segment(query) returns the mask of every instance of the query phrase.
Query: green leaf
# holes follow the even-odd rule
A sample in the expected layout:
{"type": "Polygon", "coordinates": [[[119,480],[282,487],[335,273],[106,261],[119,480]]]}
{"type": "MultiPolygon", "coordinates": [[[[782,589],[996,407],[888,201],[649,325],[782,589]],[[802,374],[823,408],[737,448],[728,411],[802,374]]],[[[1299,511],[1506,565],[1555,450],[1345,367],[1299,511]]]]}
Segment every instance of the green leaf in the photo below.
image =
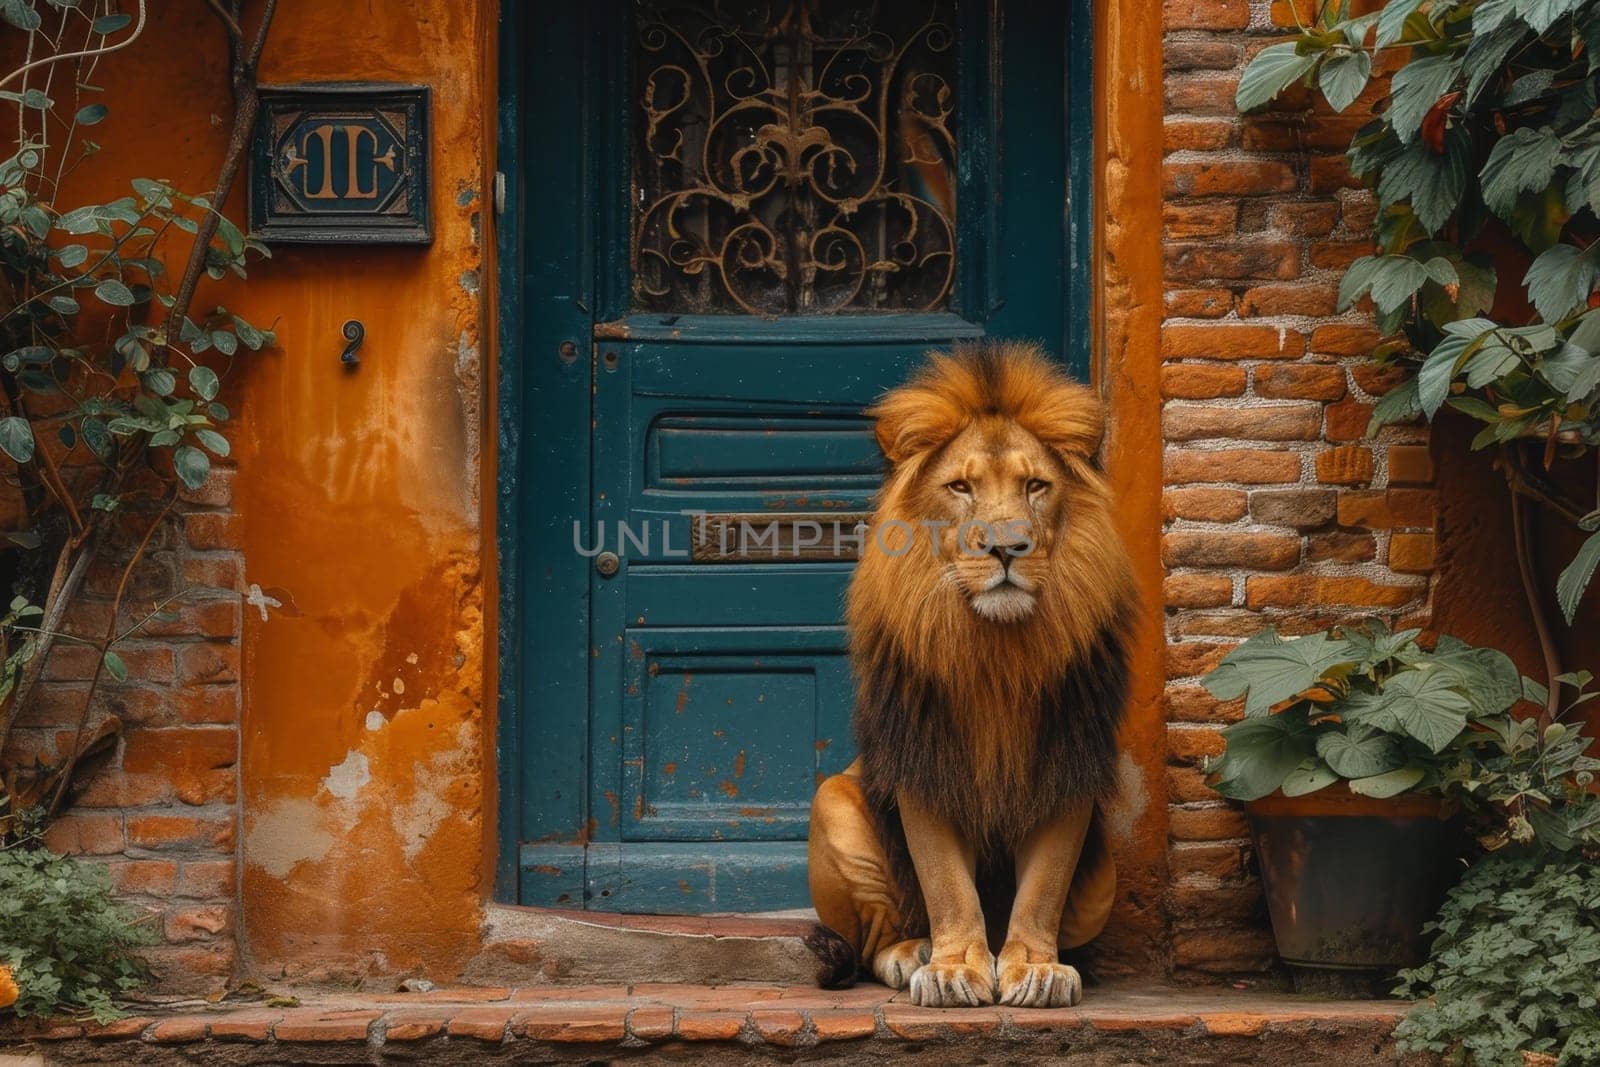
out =
{"type": "Polygon", "coordinates": [[[142,376],[142,380],[146,389],[155,394],[162,397],[171,396],[176,387],[176,378],[170,370],[160,367],[147,371],[142,376]]]}
{"type": "Polygon", "coordinates": [[[1284,714],[1247,720],[1232,724],[1221,732],[1226,742],[1225,752],[1215,769],[1218,779],[1213,787],[1223,796],[1241,800],[1257,799],[1276,790],[1294,770],[1314,754],[1314,735],[1303,715],[1284,714]]]}
{"type": "Polygon", "coordinates": [[[1237,86],[1235,103],[1239,111],[1248,112],[1266,104],[1296,80],[1306,75],[1316,63],[1316,55],[1301,55],[1295,42],[1289,42],[1270,46],[1262,50],[1246,67],[1237,86]]]}
{"type": "Polygon", "coordinates": [[[1526,27],[1518,20],[1514,19],[1502,25],[1489,26],[1480,24],[1486,14],[1491,14],[1495,0],[1481,0],[1474,11],[1473,25],[1474,35],[1467,48],[1464,58],[1464,69],[1469,72],[1465,101],[1468,107],[1474,105],[1486,85],[1505,76],[1505,59],[1529,36],[1526,27]]]}
{"type": "Polygon", "coordinates": [[[96,297],[106,304],[117,307],[128,307],[135,303],[136,299],[131,289],[118,279],[106,279],[97,284],[94,290],[96,297]]]}
{"type": "Polygon", "coordinates": [[[1245,713],[1248,718],[1265,715],[1269,708],[1307,690],[1332,668],[1340,664],[1354,662],[1353,650],[1346,642],[1331,637],[1326,633],[1315,633],[1283,642],[1269,626],[1230,652],[1202,682],[1206,689],[1219,699],[1230,700],[1242,695],[1246,697],[1245,713]]]}
{"type": "Polygon", "coordinates": [[[228,456],[230,452],[229,442],[220,434],[213,430],[203,428],[194,432],[197,440],[206,448],[216,455],[224,458],[228,456]]]}
{"type": "Polygon", "coordinates": [[[1446,133],[1444,153],[1436,154],[1421,141],[1412,143],[1383,168],[1378,186],[1380,205],[1386,208],[1408,199],[1418,219],[1430,234],[1438,233],[1456,210],[1466,186],[1472,159],[1471,137],[1458,126],[1446,133]]]}
{"type": "Polygon", "coordinates": [[[1284,778],[1280,787],[1285,797],[1297,797],[1314,793],[1339,780],[1340,776],[1320,759],[1312,759],[1304,762],[1284,778]]]}
{"type": "Polygon", "coordinates": [[[1380,48],[1396,43],[1401,39],[1405,23],[1409,16],[1420,6],[1421,0],[1392,0],[1383,7],[1378,19],[1375,43],[1380,48]]]}
{"type": "Polygon", "coordinates": [[[208,367],[196,364],[189,372],[188,379],[191,387],[197,396],[204,400],[209,401],[215,398],[220,387],[220,381],[215,372],[208,367]]]}
{"type": "Polygon", "coordinates": [[[75,120],[79,125],[90,126],[99,124],[109,113],[108,107],[100,103],[94,103],[83,107],[76,113],[75,120]]]}
{"type": "Polygon", "coordinates": [[[1455,688],[1466,697],[1475,714],[1485,716],[1497,714],[1511,707],[1519,698],[1522,690],[1520,674],[1512,660],[1498,649],[1471,646],[1449,635],[1440,636],[1430,660],[1434,669],[1453,676],[1455,688]]]}
{"type": "MultiPolygon", "coordinates": [[[[1591,535],[1585,540],[1572,561],[1560,574],[1557,584],[1557,599],[1568,624],[1573,621],[1578,607],[1600,561],[1600,531],[1591,535]]],[[[0,438],[0,447],[4,447],[4,441],[0,438]]],[[[8,455],[12,451],[6,448],[8,455]]]]}
{"type": "Polygon", "coordinates": [[[1385,733],[1360,727],[1353,727],[1349,729],[1334,728],[1320,734],[1317,740],[1317,753],[1333,771],[1346,778],[1362,778],[1380,774],[1401,767],[1405,761],[1403,749],[1395,738],[1385,733]]]}
{"type": "Polygon", "coordinates": [[[1399,672],[1383,686],[1379,707],[1402,730],[1437,754],[1450,745],[1466,726],[1468,714],[1473,710],[1471,702],[1455,688],[1456,678],[1451,672],[1432,669],[1418,669],[1399,672]]]}
{"type": "Polygon", "coordinates": [[[1583,4],[1586,0],[1526,0],[1521,9],[1522,18],[1538,33],[1542,35],[1560,18],[1571,13],[1583,4]]]}
{"type": "Polygon", "coordinates": [[[1425,115],[1454,83],[1460,73],[1461,59],[1445,54],[1413,59],[1395,73],[1391,81],[1391,103],[1386,116],[1401,144],[1409,144],[1416,136],[1425,115]]]}
{"type": "Polygon", "coordinates": [[[1433,418],[1448,395],[1450,384],[1454,377],[1460,361],[1469,347],[1469,341],[1457,336],[1447,335],[1428,356],[1419,370],[1416,379],[1419,406],[1429,419],[1433,418]]]}
{"type": "Polygon", "coordinates": [[[112,14],[98,17],[93,22],[93,29],[96,34],[106,35],[117,32],[131,23],[132,19],[130,15],[124,14],[112,14]]]}
{"type": "Polygon", "coordinates": [[[88,259],[88,249],[80,244],[69,244],[55,250],[53,255],[64,269],[76,268],[88,259]]]}
{"type": "Polygon", "coordinates": [[[1422,413],[1417,379],[1413,377],[1398,385],[1385,394],[1374,406],[1366,432],[1367,437],[1375,436],[1382,427],[1394,423],[1407,421],[1422,413]]]}
{"type": "Polygon", "coordinates": [[[1480,173],[1483,200],[1488,207],[1503,219],[1509,219],[1522,193],[1545,189],[1552,180],[1562,152],[1561,141],[1550,128],[1521,127],[1496,142],[1480,173]]]}
{"type": "Polygon", "coordinates": [[[0,418],[0,450],[19,464],[29,462],[33,457],[35,450],[35,441],[31,425],[26,418],[14,416],[0,418]]]}
{"type": "Polygon", "coordinates": [[[128,677],[128,670],[126,664],[116,652],[106,649],[103,655],[103,662],[106,669],[117,681],[122,682],[126,681],[128,677]]]}
{"type": "Polygon", "coordinates": [[[1318,73],[1318,85],[1329,105],[1335,112],[1342,112],[1356,100],[1367,85],[1371,71],[1371,58],[1368,53],[1359,49],[1333,54],[1323,64],[1318,73]]]}
{"type": "Polygon", "coordinates": [[[1531,301],[1542,318],[1549,323],[1558,322],[1586,301],[1600,275],[1600,265],[1591,251],[1563,243],[1552,246],[1537,257],[1526,272],[1521,284],[1528,288],[1531,301]]]}
{"type": "Polygon", "coordinates": [[[1348,787],[1352,793],[1380,799],[1392,797],[1404,792],[1421,782],[1426,775],[1425,768],[1410,766],[1363,778],[1353,779],[1348,782],[1348,787]]]}
{"type": "Polygon", "coordinates": [[[186,445],[181,445],[175,450],[173,458],[175,472],[186,487],[191,490],[196,490],[205,482],[209,474],[211,465],[209,457],[199,449],[186,445]]]}

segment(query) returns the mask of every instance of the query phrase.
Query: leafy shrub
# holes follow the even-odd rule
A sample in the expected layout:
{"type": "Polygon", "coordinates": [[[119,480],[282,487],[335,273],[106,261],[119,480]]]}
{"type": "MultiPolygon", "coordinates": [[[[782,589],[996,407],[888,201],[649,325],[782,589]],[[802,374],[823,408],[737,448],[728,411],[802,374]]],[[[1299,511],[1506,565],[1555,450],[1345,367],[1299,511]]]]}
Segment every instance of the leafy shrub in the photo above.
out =
{"type": "Polygon", "coordinates": [[[13,1009],[21,1016],[40,1016],[59,1012],[86,1013],[103,1022],[119,1016],[113,998],[142,984],[146,971],[129,950],[155,942],[154,933],[130,909],[113,902],[108,871],[101,865],[75,861],[36,847],[18,847],[0,852],[0,960],[9,966],[21,993],[13,1009]]]}
{"type": "Polygon", "coordinates": [[[1398,995],[1429,998],[1414,1006],[1395,1031],[1402,1052],[1431,1052],[1480,1067],[1524,1064],[1524,1051],[1555,1056],[1560,1067],[1600,1063],[1600,866],[1583,860],[1501,852],[1475,864],[1448,897],[1437,920],[1425,929],[1438,932],[1427,963],[1402,973],[1398,995]]]}
{"type": "Polygon", "coordinates": [[[1218,792],[1233,799],[1252,800],[1280,789],[1289,796],[1309,794],[1344,779],[1353,792],[1380,798],[1441,785],[1445,768],[1461,760],[1458,742],[1471,721],[1500,717],[1523,696],[1520,674],[1505,654],[1444,637],[1431,652],[1418,645],[1419,629],[1391,633],[1381,621],[1375,619],[1285,641],[1269,626],[1233,650],[1202,683],[1218,699],[1245,698],[1245,719],[1222,730],[1227,748],[1220,759],[1208,764],[1218,792]]]}
{"type": "MultiPolygon", "coordinates": [[[[1533,437],[1545,441],[1545,466],[1561,451],[1580,452],[1600,443],[1600,121],[1595,75],[1600,69],[1600,4],[1587,0],[1389,0],[1379,10],[1351,17],[1349,0],[1326,0],[1293,40],[1266,48],[1245,68],[1235,98],[1241,111],[1260,107],[1297,82],[1314,87],[1335,111],[1344,111],[1361,95],[1382,52],[1404,56],[1379,114],[1356,133],[1348,151],[1349,168],[1377,191],[1379,253],[1354,261],[1340,285],[1340,310],[1370,296],[1387,339],[1376,354],[1415,373],[1378,403],[1372,427],[1452,407],[1483,423],[1475,447],[1533,437]],[[1531,260],[1525,272],[1507,265],[1531,260]]],[[[1558,598],[1569,622],[1600,560],[1600,532],[1593,532],[1557,584],[1558,598]]],[[[1585,531],[1600,528],[1600,512],[1581,507],[1563,509],[1585,531]]]]}

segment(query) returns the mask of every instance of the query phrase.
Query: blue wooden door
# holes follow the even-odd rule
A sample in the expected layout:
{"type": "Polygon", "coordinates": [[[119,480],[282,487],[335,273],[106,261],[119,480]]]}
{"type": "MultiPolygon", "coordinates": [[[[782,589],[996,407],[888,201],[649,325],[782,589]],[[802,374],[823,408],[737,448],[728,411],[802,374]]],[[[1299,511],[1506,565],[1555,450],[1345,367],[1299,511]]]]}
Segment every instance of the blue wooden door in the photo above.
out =
{"type": "Polygon", "coordinates": [[[637,1],[598,6],[556,5],[536,19],[515,6],[506,10],[502,147],[508,177],[502,214],[502,708],[502,892],[524,903],[645,912],[753,911],[804,906],[806,814],[817,781],[851,761],[851,686],[841,614],[858,532],[883,468],[863,407],[904,377],[926,351],[984,335],[1035,337],[1083,372],[1088,348],[1085,218],[1089,151],[1083,24],[1052,5],[816,0],[723,3],[637,1]]]}

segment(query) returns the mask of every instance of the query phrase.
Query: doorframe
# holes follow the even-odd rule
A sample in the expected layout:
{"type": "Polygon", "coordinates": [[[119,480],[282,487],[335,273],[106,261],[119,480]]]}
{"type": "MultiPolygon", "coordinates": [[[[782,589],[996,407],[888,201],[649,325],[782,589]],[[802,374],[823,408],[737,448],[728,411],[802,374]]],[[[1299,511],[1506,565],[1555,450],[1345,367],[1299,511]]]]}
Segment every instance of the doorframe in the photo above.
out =
{"type": "MultiPolygon", "coordinates": [[[[558,51],[541,55],[523,47],[532,28],[563,16],[547,11],[537,20],[527,4],[501,0],[497,38],[496,171],[493,199],[496,261],[495,484],[497,719],[495,731],[496,841],[493,899],[518,904],[521,833],[527,790],[528,726],[534,711],[527,706],[525,641],[531,622],[523,612],[530,569],[522,551],[532,479],[538,476],[536,448],[552,444],[550,418],[530,427],[526,367],[535,354],[554,359],[563,333],[579,342],[574,367],[589,367],[588,330],[571,329],[597,312],[592,240],[582,240],[560,261],[542,256],[545,273],[566,268],[589,278],[586,300],[575,301],[571,323],[540,316],[533,335],[524,330],[527,288],[536,276],[528,257],[536,250],[524,234],[530,196],[536,193],[525,163],[529,124],[536,119],[544,136],[561,129],[580,138],[584,124],[594,117],[595,73],[582,70],[582,56],[558,51]],[[539,75],[552,85],[564,84],[572,106],[558,113],[530,114],[529,58],[539,57],[539,75]]],[[[1092,146],[1086,153],[1067,150],[1062,245],[1066,261],[1063,313],[1064,360],[1097,379],[1101,326],[1093,282],[1098,256],[1093,210],[1096,160],[1101,156],[1095,93],[1095,41],[1101,37],[1094,18],[1094,0],[1068,0],[1063,79],[1065,125],[1060,134],[1069,147],[1076,132],[1092,146]]],[[[576,162],[581,176],[599,172],[602,158],[621,149],[627,123],[612,122],[608,136],[593,138],[576,162]]],[[[573,211],[574,235],[592,236],[594,211],[614,208],[617,196],[595,205],[580,179],[573,211]]],[[[562,459],[569,481],[576,469],[585,496],[589,479],[588,435],[562,459]]],[[[1004,19],[1005,0],[992,0],[1004,19]]],[[[588,751],[586,737],[576,747],[588,751]]]]}

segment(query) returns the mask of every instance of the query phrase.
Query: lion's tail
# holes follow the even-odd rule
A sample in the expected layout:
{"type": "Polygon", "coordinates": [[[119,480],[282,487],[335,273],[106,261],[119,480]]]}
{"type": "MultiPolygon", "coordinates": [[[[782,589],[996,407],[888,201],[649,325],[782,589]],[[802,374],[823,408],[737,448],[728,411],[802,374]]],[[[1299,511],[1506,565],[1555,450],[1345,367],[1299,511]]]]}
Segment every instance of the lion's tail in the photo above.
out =
{"type": "Polygon", "coordinates": [[[1060,929],[1059,947],[1063,949],[1076,948],[1087,943],[1101,932],[1109,919],[1116,893],[1116,873],[1114,860],[1103,826],[1103,816],[1097,807],[1075,871],[1060,929]]]}

